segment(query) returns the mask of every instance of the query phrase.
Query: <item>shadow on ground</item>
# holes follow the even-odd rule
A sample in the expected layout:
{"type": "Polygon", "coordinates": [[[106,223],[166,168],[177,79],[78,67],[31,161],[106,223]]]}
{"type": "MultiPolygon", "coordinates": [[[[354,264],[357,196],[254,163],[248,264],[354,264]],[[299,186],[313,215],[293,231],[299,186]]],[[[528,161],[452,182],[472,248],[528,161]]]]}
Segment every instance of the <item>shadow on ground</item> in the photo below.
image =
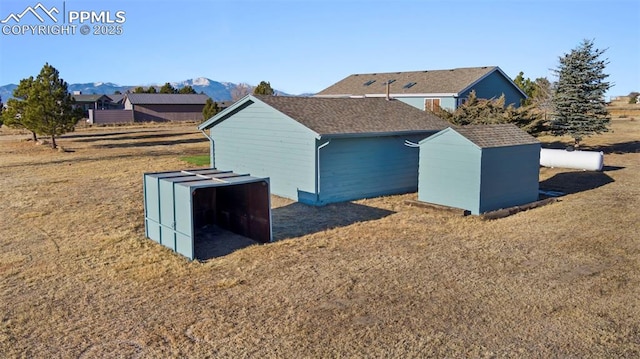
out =
{"type": "MultiPolygon", "coordinates": [[[[79,138],[90,138],[88,139],[99,137],[110,137],[122,135],[129,135],[133,132],[129,131],[122,132],[109,132],[87,133],[68,133],[59,137],[64,139],[79,138]]],[[[136,131],[136,133],[158,132],[160,130],[139,130],[141,131],[136,131]]]]}
{"type": "Polygon", "coordinates": [[[126,135],[116,134],[111,133],[109,138],[101,138],[93,137],[80,139],[76,139],[75,142],[91,142],[107,140],[118,141],[133,140],[160,139],[179,136],[192,135],[195,133],[191,132],[167,133],[152,134],[142,133],[143,131],[135,133],[127,133],[126,135]]]}
{"type": "Polygon", "coordinates": [[[274,241],[306,235],[327,230],[338,227],[344,227],[358,222],[362,222],[380,219],[385,217],[395,212],[387,210],[349,202],[331,204],[320,207],[310,206],[296,202],[272,210],[272,217],[273,235],[274,241]]]}
{"type": "Polygon", "coordinates": [[[132,142],[114,143],[99,145],[91,145],[91,147],[96,148],[124,148],[141,147],[164,146],[169,146],[183,144],[192,144],[208,142],[208,139],[204,138],[168,140],[159,141],[139,142],[132,142]]]}
{"type": "MultiPolygon", "coordinates": [[[[619,154],[636,153],[640,153],[640,141],[628,141],[619,143],[605,145],[593,146],[583,145],[585,146],[580,146],[579,150],[587,151],[591,151],[602,152],[605,154],[619,154]]],[[[543,148],[556,149],[565,149],[571,147],[565,142],[556,141],[554,142],[543,143],[543,148]]]]}
{"type": "MultiPolygon", "coordinates": [[[[293,238],[340,227],[344,227],[355,223],[381,219],[395,212],[386,210],[349,202],[333,204],[321,207],[310,206],[295,202],[285,206],[272,209],[272,226],[273,242],[289,238],[293,238]]],[[[259,243],[248,238],[222,229],[217,226],[212,226],[196,232],[195,255],[198,260],[206,260],[227,255],[237,250],[259,243]]]]}
{"type": "MultiPolygon", "coordinates": [[[[541,190],[550,191],[557,191],[566,194],[570,194],[582,192],[594,189],[605,185],[614,182],[612,178],[604,172],[588,171],[573,172],[567,172],[559,173],[548,179],[541,182],[539,186],[541,190]]],[[[619,167],[609,167],[610,171],[622,169],[619,167]]],[[[605,166],[605,172],[607,169],[605,166]]]]}

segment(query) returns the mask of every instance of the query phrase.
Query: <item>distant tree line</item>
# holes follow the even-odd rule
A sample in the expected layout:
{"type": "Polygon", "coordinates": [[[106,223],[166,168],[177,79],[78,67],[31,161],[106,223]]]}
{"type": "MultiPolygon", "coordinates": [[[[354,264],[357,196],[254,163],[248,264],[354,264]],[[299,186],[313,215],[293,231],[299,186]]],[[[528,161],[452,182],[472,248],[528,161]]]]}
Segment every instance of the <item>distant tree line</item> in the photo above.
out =
{"type": "Polygon", "coordinates": [[[189,85],[183,87],[179,89],[177,89],[168,82],[161,86],[159,90],[154,86],[150,86],[145,89],[144,87],[140,86],[136,87],[133,91],[133,93],[148,93],[153,94],[157,93],[166,94],[195,94],[197,93],[193,87],[189,85]]]}

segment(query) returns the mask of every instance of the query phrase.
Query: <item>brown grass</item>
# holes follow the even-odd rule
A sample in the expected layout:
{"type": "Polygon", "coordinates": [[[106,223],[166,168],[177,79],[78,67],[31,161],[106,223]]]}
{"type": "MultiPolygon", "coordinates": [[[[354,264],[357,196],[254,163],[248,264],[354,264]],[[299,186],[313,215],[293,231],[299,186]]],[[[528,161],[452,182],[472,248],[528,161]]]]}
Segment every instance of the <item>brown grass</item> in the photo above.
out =
{"type": "Polygon", "coordinates": [[[559,202],[494,221],[435,212],[404,204],[416,194],[377,198],[313,209],[274,196],[274,244],[249,247],[205,262],[188,262],[182,257],[144,238],[141,180],[144,172],[188,168],[178,157],[206,153],[207,140],[191,126],[146,126],[81,129],[58,140],[68,152],[61,153],[20,139],[28,137],[0,128],[0,357],[59,358],[142,357],[627,357],[640,357],[640,188],[639,121],[613,120],[613,132],[584,140],[584,145],[605,151],[605,171],[598,173],[542,168],[541,183],[569,193],[559,202]]]}

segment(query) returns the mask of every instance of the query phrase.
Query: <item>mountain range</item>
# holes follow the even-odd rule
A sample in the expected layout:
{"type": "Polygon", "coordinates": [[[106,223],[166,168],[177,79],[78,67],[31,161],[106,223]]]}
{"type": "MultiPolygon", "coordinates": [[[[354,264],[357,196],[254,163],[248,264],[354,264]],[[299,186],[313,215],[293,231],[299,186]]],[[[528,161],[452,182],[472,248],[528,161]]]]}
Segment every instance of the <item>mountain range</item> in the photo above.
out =
{"type": "MultiPolygon", "coordinates": [[[[241,83],[221,82],[215,81],[204,77],[200,77],[179,82],[172,82],[171,85],[175,88],[179,89],[186,86],[192,86],[197,93],[203,93],[209,96],[215,101],[228,101],[232,100],[232,94],[235,89],[239,87],[248,87],[253,88],[253,86],[241,83]]],[[[93,83],[76,83],[67,85],[69,92],[73,93],[78,91],[84,94],[113,94],[117,91],[124,94],[128,91],[132,92],[139,85],[123,86],[108,82],[95,82],[93,83]]],[[[3,102],[12,97],[13,90],[18,86],[15,84],[8,84],[0,87],[0,95],[3,102]]],[[[284,92],[274,89],[275,93],[282,96],[291,95],[284,92]]],[[[152,85],[159,89],[163,84],[152,85]]],[[[302,96],[311,94],[302,94],[302,96]]]]}

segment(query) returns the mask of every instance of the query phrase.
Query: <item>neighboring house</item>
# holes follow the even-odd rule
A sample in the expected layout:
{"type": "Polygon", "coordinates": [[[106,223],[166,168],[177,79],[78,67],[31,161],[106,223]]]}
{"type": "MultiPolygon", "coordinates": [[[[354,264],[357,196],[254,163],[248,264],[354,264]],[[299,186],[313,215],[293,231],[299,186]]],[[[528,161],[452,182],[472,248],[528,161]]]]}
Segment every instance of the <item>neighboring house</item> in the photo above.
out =
{"type": "Polygon", "coordinates": [[[111,99],[112,105],[111,109],[123,109],[124,107],[124,101],[125,95],[121,94],[109,94],[111,95],[106,95],[111,99]]]}
{"type": "Polygon", "coordinates": [[[152,121],[158,122],[175,121],[202,121],[202,111],[206,102],[209,97],[203,94],[142,94],[130,93],[125,95],[124,100],[124,110],[133,110],[135,122],[152,121]]]}
{"type": "Polygon", "coordinates": [[[73,94],[72,96],[75,101],[74,107],[80,108],[84,111],[85,115],[88,113],[88,110],[102,110],[114,108],[113,107],[112,99],[109,96],[101,94],[84,95],[82,94],[73,94]]]}
{"type": "Polygon", "coordinates": [[[450,110],[454,110],[466,101],[471,91],[475,91],[478,98],[491,99],[505,95],[505,105],[512,104],[517,107],[526,96],[522,90],[497,66],[485,67],[459,68],[444,70],[438,70],[361,74],[354,74],[332,85],[316,94],[317,97],[383,97],[388,96],[407,103],[419,109],[435,111],[440,107],[450,110]]]}
{"type": "Polygon", "coordinates": [[[420,201],[464,209],[475,215],[490,211],[529,203],[538,200],[539,175],[540,142],[533,137],[512,124],[499,124],[497,125],[479,125],[448,128],[432,136],[420,141],[419,180],[418,198],[420,201]]]}
{"type": "Polygon", "coordinates": [[[354,99],[342,98],[294,97],[248,95],[200,125],[199,130],[210,130],[211,150],[211,167],[232,170],[261,177],[269,177],[273,194],[314,205],[416,191],[418,183],[418,149],[405,146],[405,141],[417,142],[449,126],[446,122],[433,114],[418,110],[400,101],[377,98],[354,99]]]}

